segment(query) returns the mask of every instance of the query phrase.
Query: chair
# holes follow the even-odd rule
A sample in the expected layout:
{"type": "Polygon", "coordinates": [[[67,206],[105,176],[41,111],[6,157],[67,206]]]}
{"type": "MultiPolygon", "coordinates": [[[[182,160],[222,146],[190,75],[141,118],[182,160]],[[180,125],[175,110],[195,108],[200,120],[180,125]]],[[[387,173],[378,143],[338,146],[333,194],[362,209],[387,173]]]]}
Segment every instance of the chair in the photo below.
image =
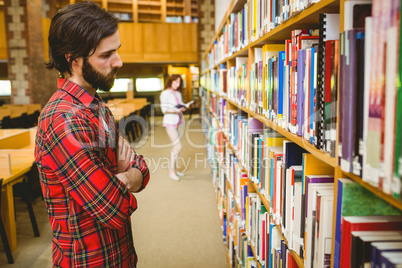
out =
{"type": "Polygon", "coordinates": [[[32,204],[33,200],[38,197],[38,193],[40,190],[39,172],[36,164],[34,163],[31,168],[31,169],[27,174],[26,178],[21,182],[14,185],[13,188],[14,197],[18,197],[22,198],[25,202],[27,206],[30,217],[31,222],[35,237],[39,237],[40,235],[37,223],[32,204]]]}
{"type": "Polygon", "coordinates": [[[35,111],[35,112],[27,116],[27,119],[24,127],[26,128],[30,128],[36,126],[37,126],[38,120],[40,113],[39,111],[35,111]]]}
{"type": "MultiPolygon", "coordinates": [[[[5,231],[4,225],[1,216],[0,219],[0,234],[4,248],[7,258],[9,264],[13,264],[14,263],[11,251],[8,240],[7,235],[5,231]]],[[[2,187],[3,179],[0,179],[0,213],[1,211],[1,201],[2,187]]]]}
{"type": "Polygon", "coordinates": [[[3,118],[1,122],[1,128],[4,129],[8,129],[12,128],[11,121],[11,120],[10,116],[7,116],[3,117],[3,118]]]}
{"type": "Polygon", "coordinates": [[[190,120],[193,114],[193,112],[197,113],[198,115],[199,111],[199,103],[198,99],[196,100],[195,101],[193,105],[190,109],[189,116],[189,118],[190,120]]]}
{"type": "Polygon", "coordinates": [[[11,127],[9,128],[26,128],[27,120],[28,122],[28,117],[27,113],[24,113],[19,116],[14,118],[11,118],[11,127]]]}
{"type": "Polygon", "coordinates": [[[139,138],[141,138],[142,133],[140,123],[141,122],[140,117],[138,114],[139,112],[137,111],[129,115],[130,120],[128,124],[129,127],[128,128],[129,135],[131,135],[131,139],[130,142],[134,142],[139,138]]]}

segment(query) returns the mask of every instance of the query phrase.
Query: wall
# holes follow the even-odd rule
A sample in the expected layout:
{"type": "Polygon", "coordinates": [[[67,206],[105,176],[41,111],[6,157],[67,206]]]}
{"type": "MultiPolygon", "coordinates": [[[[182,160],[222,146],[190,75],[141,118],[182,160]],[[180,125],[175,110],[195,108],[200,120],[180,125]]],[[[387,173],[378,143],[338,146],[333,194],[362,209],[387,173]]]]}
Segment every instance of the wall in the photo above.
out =
{"type": "Polygon", "coordinates": [[[119,51],[120,56],[124,62],[149,63],[152,62],[166,63],[183,62],[189,63],[198,61],[197,55],[198,51],[197,42],[197,24],[193,23],[186,24],[182,23],[142,23],[138,24],[130,23],[120,23],[119,28],[120,38],[122,46],[119,51]]]}
{"type": "Polygon", "coordinates": [[[220,25],[224,16],[226,13],[231,2],[231,0],[220,0],[215,2],[215,32],[217,32],[220,25]]]}
{"type": "Polygon", "coordinates": [[[199,49],[198,60],[200,63],[202,56],[203,52],[206,51],[209,45],[215,34],[215,0],[205,0],[201,1],[199,9],[199,19],[198,28],[199,34],[198,43],[199,49]]]}

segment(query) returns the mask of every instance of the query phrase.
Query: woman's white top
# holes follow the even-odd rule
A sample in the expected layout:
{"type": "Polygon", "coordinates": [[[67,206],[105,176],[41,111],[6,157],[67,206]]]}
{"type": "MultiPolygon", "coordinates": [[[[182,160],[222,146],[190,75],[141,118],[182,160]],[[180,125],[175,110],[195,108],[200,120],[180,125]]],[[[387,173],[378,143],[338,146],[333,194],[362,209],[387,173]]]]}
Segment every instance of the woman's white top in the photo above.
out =
{"type": "Polygon", "coordinates": [[[183,104],[183,102],[182,97],[180,92],[171,90],[169,89],[165,89],[167,90],[163,90],[160,96],[160,101],[162,113],[164,114],[163,122],[163,126],[167,127],[171,126],[172,127],[177,127],[177,125],[183,121],[179,119],[181,119],[180,114],[176,113],[166,113],[167,108],[178,110],[178,109],[174,107],[179,104],[183,104]]]}

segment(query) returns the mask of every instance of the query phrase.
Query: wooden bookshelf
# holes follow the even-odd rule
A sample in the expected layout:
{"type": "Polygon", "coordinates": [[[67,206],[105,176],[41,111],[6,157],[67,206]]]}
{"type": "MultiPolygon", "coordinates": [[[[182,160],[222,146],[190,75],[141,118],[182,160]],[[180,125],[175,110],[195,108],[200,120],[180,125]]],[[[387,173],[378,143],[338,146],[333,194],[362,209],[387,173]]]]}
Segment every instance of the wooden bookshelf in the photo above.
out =
{"type": "Polygon", "coordinates": [[[138,5],[149,6],[161,6],[161,2],[157,2],[143,1],[138,1],[137,3],[138,5]]]}
{"type": "MultiPolygon", "coordinates": [[[[253,187],[253,192],[256,192],[260,198],[265,207],[269,207],[269,202],[264,195],[262,195],[258,188],[258,186],[253,182],[249,179],[248,183],[253,187]]],[[[304,267],[304,262],[302,258],[301,259],[299,255],[292,250],[289,250],[296,261],[299,267],[304,267]]],[[[281,226],[280,226],[275,223],[276,228],[278,229],[279,233],[281,236],[282,240],[284,240],[287,245],[288,243],[286,237],[285,237],[282,235],[281,226]]]]}
{"type": "MultiPolygon", "coordinates": [[[[250,246],[250,247],[253,253],[254,257],[255,259],[257,255],[256,256],[256,251],[253,245],[251,243],[250,246]]],[[[262,267],[260,263],[257,261],[256,260],[257,266],[259,268],[261,268],[262,267]]],[[[249,241],[248,239],[249,243],[251,242],[249,241]]]]}
{"type": "MultiPolygon", "coordinates": [[[[334,167],[338,167],[338,162],[337,158],[332,158],[329,154],[322,151],[318,149],[313,145],[301,137],[290,132],[284,129],[265,117],[254,112],[244,107],[239,105],[233,101],[223,96],[220,96],[218,93],[214,92],[213,93],[220,97],[224,99],[232,105],[262,122],[271,128],[284,136],[288,139],[294,142],[324,162],[334,167]]],[[[211,92],[213,91],[208,90],[211,92]]]]}
{"type": "MultiPolygon", "coordinates": [[[[269,202],[265,196],[260,192],[258,186],[253,182],[249,179],[248,180],[248,185],[252,187],[252,189],[248,191],[255,193],[253,192],[257,193],[261,201],[266,208],[270,208],[269,202]]],[[[302,259],[293,250],[289,250],[296,261],[299,267],[304,267],[304,263],[302,259]]],[[[277,228],[279,233],[286,244],[288,244],[287,239],[282,234],[281,227],[276,224],[275,224],[277,228]]],[[[237,155],[237,150],[234,150],[234,146],[228,141],[229,146],[231,147],[235,154],[238,159],[242,159],[237,155]]],[[[255,257],[257,256],[253,247],[250,245],[253,251],[253,253],[255,257]]],[[[260,268],[262,266],[257,262],[260,268]]],[[[246,168],[242,166],[243,169],[246,170],[246,168]]]]}
{"type": "MultiPolygon", "coordinates": [[[[249,63],[254,61],[254,48],[259,48],[267,44],[284,44],[285,39],[290,39],[292,31],[296,29],[319,29],[319,17],[321,13],[340,13],[340,31],[343,31],[344,12],[343,7],[345,0],[322,0],[317,3],[311,5],[295,14],[270,31],[261,36],[256,40],[252,41],[250,37],[251,30],[249,30],[248,44],[243,47],[239,50],[223,58],[219,58],[212,63],[210,61],[209,54],[215,47],[215,42],[220,41],[222,36],[224,27],[230,23],[230,14],[239,12],[247,2],[246,0],[232,0],[217,30],[208,47],[202,55],[202,59],[205,63],[201,70],[200,75],[205,77],[211,74],[218,74],[222,64],[227,71],[235,65],[237,57],[248,56],[249,63]]],[[[335,147],[332,147],[336,155],[332,158],[330,154],[318,149],[312,144],[301,137],[292,133],[273,121],[253,111],[248,107],[244,107],[240,105],[234,100],[230,99],[224,95],[214,91],[208,88],[209,84],[213,79],[212,78],[206,82],[200,85],[205,89],[208,96],[208,106],[210,103],[212,94],[221,100],[226,100],[226,110],[234,110],[241,111],[249,117],[255,118],[261,122],[266,126],[274,130],[307,151],[317,159],[334,168],[334,176],[335,180],[334,187],[334,220],[336,215],[337,205],[337,183],[339,178],[348,178],[354,181],[398,209],[402,211],[402,200],[397,199],[393,196],[385,193],[381,190],[366,182],[362,178],[351,173],[343,172],[340,167],[338,155],[338,132],[335,147]]],[[[248,184],[251,192],[256,192],[264,206],[269,210],[270,205],[268,200],[259,190],[259,186],[249,179],[248,184]]],[[[304,260],[292,250],[290,252],[299,267],[304,267],[304,260]]],[[[238,159],[242,159],[237,151],[226,136],[227,145],[238,159]]],[[[331,267],[333,266],[335,228],[333,223],[332,238],[331,267]]],[[[283,241],[288,245],[288,238],[283,236],[281,226],[276,225],[283,241]]],[[[250,92],[247,88],[246,98],[250,97],[250,92]]],[[[337,104],[338,119],[339,117],[339,100],[337,104]]],[[[339,131],[339,120],[337,120],[337,131],[339,131]]],[[[249,173],[243,165],[243,170],[249,173]]],[[[250,105],[250,99],[248,99],[248,105],[250,105]]],[[[210,110],[211,104],[206,110],[210,110]]],[[[255,251],[253,251],[254,256],[256,257],[255,251]]],[[[218,46],[218,50],[223,48],[218,46]]],[[[225,135],[223,131],[221,135],[225,135]]]]}
{"type": "Polygon", "coordinates": [[[321,1],[312,5],[295,16],[284,22],[266,34],[262,37],[250,44],[250,47],[262,46],[263,44],[280,42],[291,37],[291,30],[298,29],[313,28],[317,28],[319,25],[319,13],[335,13],[339,12],[340,0],[321,0],[321,1]]]}
{"type": "Polygon", "coordinates": [[[337,168],[342,175],[343,173],[343,177],[347,177],[358,183],[378,196],[400,210],[402,210],[402,201],[397,199],[392,196],[387,194],[375,187],[368,183],[364,181],[358,176],[352,173],[347,173],[342,171],[339,166],[335,168],[337,168]]]}
{"type": "MultiPolygon", "coordinates": [[[[198,18],[198,0],[89,0],[99,4],[103,8],[116,14],[122,21],[145,22],[166,22],[166,16],[177,16],[181,17],[183,22],[185,16],[189,16],[193,18],[198,18]]],[[[56,0],[56,8],[59,9],[69,4],[73,4],[78,2],[82,2],[84,0],[56,0]]],[[[0,1],[0,7],[4,5],[4,1],[0,1]]]]}
{"type": "MultiPolygon", "coordinates": [[[[249,48],[260,47],[265,44],[274,43],[280,43],[284,40],[290,38],[291,31],[295,29],[306,28],[316,28],[318,25],[318,17],[320,13],[332,13],[339,12],[340,0],[322,0],[319,2],[314,4],[275,28],[257,40],[249,44],[241,50],[237,52],[210,68],[208,66],[207,70],[202,70],[202,73],[209,71],[213,68],[217,68],[220,64],[237,57],[248,55],[249,48]]],[[[226,14],[222,22],[226,22],[221,24],[213,39],[210,43],[206,51],[203,53],[202,58],[206,58],[207,55],[211,50],[215,40],[222,34],[223,26],[229,19],[230,14],[226,14]]],[[[240,0],[236,3],[238,4],[243,2],[240,0]]],[[[237,10],[234,7],[233,10],[237,10]]]]}

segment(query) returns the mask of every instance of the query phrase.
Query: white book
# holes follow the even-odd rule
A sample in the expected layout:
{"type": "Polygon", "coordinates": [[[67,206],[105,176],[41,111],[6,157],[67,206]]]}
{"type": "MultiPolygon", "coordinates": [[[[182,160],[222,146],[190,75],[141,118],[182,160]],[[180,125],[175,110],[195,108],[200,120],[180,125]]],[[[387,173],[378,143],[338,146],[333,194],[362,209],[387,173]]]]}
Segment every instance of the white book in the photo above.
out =
{"type": "Polygon", "coordinates": [[[305,235],[305,249],[304,253],[306,257],[305,258],[305,267],[311,267],[314,259],[314,253],[313,238],[315,234],[316,204],[317,191],[321,191],[325,190],[327,194],[333,194],[334,190],[334,183],[311,183],[308,187],[308,200],[306,200],[307,206],[307,214],[305,228],[306,228],[305,235]]]}
{"type": "MultiPolygon", "coordinates": [[[[291,219],[291,210],[290,206],[291,200],[291,196],[290,194],[286,194],[284,201],[284,207],[286,208],[285,213],[285,218],[283,232],[284,237],[288,238],[289,236],[290,227],[291,219]]],[[[286,189],[285,190],[286,193],[290,193],[291,173],[290,169],[286,169],[285,172],[286,189]]]]}
{"type": "Polygon", "coordinates": [[[394,56],[398,54],[398,31],[397,27],[392,27],[387,30],[386,58],[385,101],[385,130],[384,149],[384,167],[383,190],[386,194],[392,194],[392,184],[394,155],[395,117],[395,113],[397,86],[397,73],[398,57],[394,56]]]}
{"type": "Polygon", "coordinates": [[[302,219],[302,182],[295,182],[294,187],[295,191],[294,198],[295,202],[294,203],[294,211],[293,232],[293,249],[300,257],[300,253],[304,243],[303,242],[301,228],[302,223],[301,225],[302,220],[304,220],[304,216],[302,219]]]}
{"type": "Polygon", "coordinates": [[[317,250],[317,267],[330,267],[331,263],[331,257],[332,237],[333,215],[333,203],[334,195],[326,195],[321,197],[319,228],[317,250]]]}
{"type": "Polygon", "coordinates": [[[363,110],[364,108],[363,117],[363,140],[360,147],[360,154],[362,154],[362,166],[363,168],[362,173],[362,177],[363,181],[370,183],[370,178],[371,170],[367,164],[366,164],[368,156],[367,155],[367,142],[368,130],[369,108],[370,85],[371,63],[371,58],[372,36],[372,17],[366,17],[365,22],[365,56],[364,63],[365,61],[364,72],[364,93],[363,110]]]}
{"type": "Polygon", "coordinates": [[[247,63],[248,57],[236,57],[236,69],[239,70],[239,69],[242,65],[247,63]]]}
{"type": "Polygon", "coordinates": [[[276,191],[275,196],[276,202],[276,206],[275,223],[279,225],[281,220],[280,209],[281,201],[280,203],[282,190],[281,187],[282,168],[282,157],[280,160],[279,157],[276,166],[276,191]]]}
{"type": "Polygon", "coordinates": [[[288,241],[288,247],[293,250],[293,231],[294,233],[293,226],[294,226],[292,216],[292,212],[295,204],[294,195],[294,185],[292,185],[292,172],[298,171],[302,171],[302,166],[292,166],[288,169],[289,171],[287,178],[286,185],[287,191],[286,198],[288,201],[286,204],[286,213],[287,230],[288,236],[286,236],[286,237],[288,241]]]}

